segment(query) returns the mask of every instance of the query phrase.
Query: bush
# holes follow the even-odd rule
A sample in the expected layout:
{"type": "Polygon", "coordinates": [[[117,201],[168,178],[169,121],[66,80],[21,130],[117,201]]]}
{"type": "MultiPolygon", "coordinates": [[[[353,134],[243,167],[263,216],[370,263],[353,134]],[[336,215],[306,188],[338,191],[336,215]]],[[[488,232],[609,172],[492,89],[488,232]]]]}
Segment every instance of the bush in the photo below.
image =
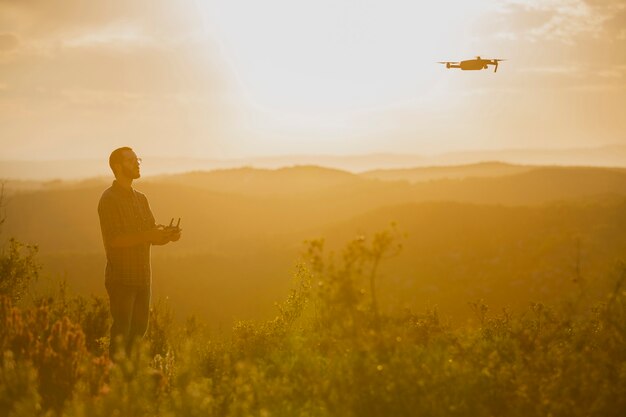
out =
{"type": "Polygon", "coordinates": [[[626,411],[626,268],[622,269],[610,294],[590,308],[573,309],[534,303],[524,313],[494,312],[483,302],[471,303],[468,313],[474,312],[478,325],[454,328],[435,310],[418,313],[389,314],[374,305],[375,287],[369,286],[377,261],[395,252],[393,240],[360,239],[349,244],[338,260],[325,254],[321,242],[310,244],[309,262],[298,269],[295,286],[271,320],[236,322],[231,336],[211,337],[194,318],[177,327],[170,307],[164,302],[155,303],[149,336],[115,365],[95,349],[89,349],[82,326],[101,328],[102,303],[68,298],[63,292],[28,309],[15,306],[8,296],[0,300],[0,415],[32,416],[52,413],[61,416],[349,416],[359,417],[421,415],[436,416],[622,416],[626,411]]]}
{"type": "Polygon", "coordinates": [[[38,391],[44,408],[60,411],[65,401],[72,397],[74,387],[81,377],[80,365],[87,353],[84,342],[84,335],[80,326],[74,324],[66,317],[61,320],[55,321],[50,320],[50,311],[47,306],[41,306],[26,310],[22,310],[12,305],[10,299],[5,297],[2,301],[2,307],[0,311],[0,326],[3,330],[0,334],[0,348],[5,354],[10,351],[10,358],[14,358],[18,361],[32,364],[37,373],[38,391]]]}
{"type": "Polygon", "coordinates": [[[8,296],[14,302],[21,300],[25,294],[31,282],[38,278],[40,267],[34,260],[38,250],[37,246],[24,244],[19,242],[15,239],[11,238],[6,246],[0,249],[0,295],[8,296]]]}
{"type": "MultiPolygon", "coordinates": [[[[7,296],[14,302],[21,300],[25,294],[31,282],[37,279],[39,273],[40,267],[35,260],[38,249],[36,245],[28,245],[11,238],[7,244],[3,244],[0,248],[0,296],[7,296]]],[[[4,212],[4,184],[0,184],[0,232],[5,221],[4,212]]]]}

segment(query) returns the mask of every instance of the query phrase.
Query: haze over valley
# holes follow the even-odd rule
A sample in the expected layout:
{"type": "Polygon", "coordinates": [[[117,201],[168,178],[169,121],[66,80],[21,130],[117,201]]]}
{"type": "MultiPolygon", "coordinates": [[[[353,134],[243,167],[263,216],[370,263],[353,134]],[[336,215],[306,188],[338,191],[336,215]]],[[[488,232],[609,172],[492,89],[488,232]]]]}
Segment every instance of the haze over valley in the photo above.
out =
{"type": "MultiPolygon", "coordinates": [[[[175,245],[153,248],[154,296],[169,298],[180,318],[194,313],[218,328],[226,328],[234,319],[271,317],[275,303],[291,288],[293,271],[306,248],[304,241],[324,237],[328,249],[337,251],[353,238],[393,229],[403,248],[399,254],[383,262],[380,285],[382,307],[390,310],[405,308],[419,311],[435,305],[452,320],[461,320],[467,311],[467,302],[482,299],[496,307],[524,308],[528,303],[583,291],[601,291],[626,249],[626,168],[533,166],[492,163],[453,166],[369,171],[358,173],[314,166],[298,166],[275,169],[239,168],[145,177],[137,181],[136,188],[148,195],[158,223],[169,223],[170,218],[182,218],[184,238],[175,245]]],[[[44,272],[38,284],[45,286],[59,279],[66,279],[73,292],[104,295],[103,272],[105,260],[95,206],[101,193],[110,183],[109,177],[81,181],[29,182],[6,182],[6,219],[1,235],[39,245],[44,272]]]]}

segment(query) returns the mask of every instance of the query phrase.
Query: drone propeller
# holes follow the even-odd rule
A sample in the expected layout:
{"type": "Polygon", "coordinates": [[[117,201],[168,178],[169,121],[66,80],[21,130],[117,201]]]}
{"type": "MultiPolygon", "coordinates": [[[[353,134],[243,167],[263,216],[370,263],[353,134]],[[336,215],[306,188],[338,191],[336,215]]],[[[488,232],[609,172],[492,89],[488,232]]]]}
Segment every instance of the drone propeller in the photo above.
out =
{"type": "Polygon", "coordinates": [[[441,61],[437,63],[444,64],[445,64],[447,69],[451,68],[451,65],[458,65],[458,62],[453,62],[445,61],[441,62],[441,61]]]}
{"type": "Polygon", "coordinates": [[[495,65],[494,72],[494,73],[497,72],[498,67],[498,63],[502,61],[506,61],[506,59],[491,59],[492,63],[495,65]]]}

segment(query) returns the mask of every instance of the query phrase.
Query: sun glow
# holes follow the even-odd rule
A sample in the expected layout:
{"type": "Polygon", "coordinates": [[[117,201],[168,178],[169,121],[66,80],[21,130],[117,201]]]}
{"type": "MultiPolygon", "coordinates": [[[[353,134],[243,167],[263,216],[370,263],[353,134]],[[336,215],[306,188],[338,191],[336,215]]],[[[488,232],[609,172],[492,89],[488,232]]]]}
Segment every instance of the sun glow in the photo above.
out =
{"type": "Polygon", "coordinates": [[[345,123],[338,122],[337,117],[353,117],[358,114],[430,96],[433,100],[441,95],[436,80],[440,70],[435,61],[457,56],[469,49],[472,42],[469,32],[476,18],[481,17],[491,2],[469,2],[447,1],[427,4],[411,1],[376,2],[372,1],[339,2],[327,0],[312,2],[273,0],[265,2],[239,1],[212,3],[206,10],[207,16],[222,43],[222,50],[231,66],[249,103],[267,113],[281,115],[267,119],[266,123],[331,130],[345,128],[345,123]]]}
{"type": "Polygon", "coordinates": [[[443,0],[438,2],[351,0],[179,0],[143,0],[79,2],[60,0],[65,6],[43,2],[0,2],[0,134],[4,158],[28,159],[34,154],[44,158],[94,157],[131,142],[155,155],[200,156],[212,158],[235,158],[265,155],[308,154],[418,153],[520,147],[581,147],[623,142],[626,120],[623,115],[626,50],[622,18],[624,1],[539,0],[443,0]],[[464,61],[476,57],[508,59],[497,72],[449,70],[436,61],[464,61]]]}

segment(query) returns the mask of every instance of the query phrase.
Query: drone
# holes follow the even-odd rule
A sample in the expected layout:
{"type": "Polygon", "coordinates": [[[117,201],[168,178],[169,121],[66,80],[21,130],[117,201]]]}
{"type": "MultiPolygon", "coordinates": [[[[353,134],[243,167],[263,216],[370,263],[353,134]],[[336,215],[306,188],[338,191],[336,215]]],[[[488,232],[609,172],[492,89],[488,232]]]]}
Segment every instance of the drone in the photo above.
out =
{"type": "Polygon", "coordinates": [[[462,70],[478,70],[487,69],[489,65],[495,65],[494,73],[497,72],[499,62],[505,59],[483,59],[479,56],[477,56],[476,59],[466,60],[458,62],[450,62],[446,61],[437,63],[445,64],[447,69],[454,68],[459,68],[462,70]]]}

